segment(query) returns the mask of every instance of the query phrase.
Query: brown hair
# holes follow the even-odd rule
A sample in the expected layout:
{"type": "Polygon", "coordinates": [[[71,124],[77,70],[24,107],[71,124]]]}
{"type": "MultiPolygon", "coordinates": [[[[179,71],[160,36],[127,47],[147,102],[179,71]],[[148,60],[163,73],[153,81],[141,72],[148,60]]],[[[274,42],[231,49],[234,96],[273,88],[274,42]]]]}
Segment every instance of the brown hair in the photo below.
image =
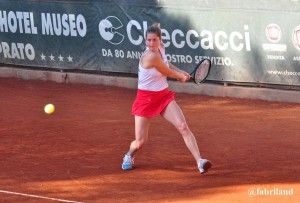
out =
{"type": "Polygon", "coordinates": [[[149,33],[153,34],[156,34],[160,39],[161,37],[161,32],[160,25],[159,23],[155,23],[153,24],[147,28],[146,33],[146,37],[149,33]]]}

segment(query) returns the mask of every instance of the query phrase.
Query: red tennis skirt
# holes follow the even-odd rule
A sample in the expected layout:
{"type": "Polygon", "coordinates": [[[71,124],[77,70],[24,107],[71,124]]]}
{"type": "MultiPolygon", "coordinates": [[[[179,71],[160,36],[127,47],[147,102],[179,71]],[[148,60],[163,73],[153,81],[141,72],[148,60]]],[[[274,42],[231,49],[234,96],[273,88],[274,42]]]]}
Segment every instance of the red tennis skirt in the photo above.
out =
{"type": "Polygon", "coordinates": [[[133,104],[132,109],[132,115],[151,118],[156,116],[160,114],[166,107],[171,101],[175,100],[175,93],[172,91],[168,90],[168,88],[165,89],[157,92],[156,91],[152,91],[142,90],[138,89],[136,98],[133,104]]]}

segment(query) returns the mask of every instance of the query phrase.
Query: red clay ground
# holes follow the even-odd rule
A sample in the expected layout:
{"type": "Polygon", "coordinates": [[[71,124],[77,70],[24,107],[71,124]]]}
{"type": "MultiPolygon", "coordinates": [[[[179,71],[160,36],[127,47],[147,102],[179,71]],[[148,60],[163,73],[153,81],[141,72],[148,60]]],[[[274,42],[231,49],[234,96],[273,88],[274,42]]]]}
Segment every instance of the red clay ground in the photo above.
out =
{"type": "Polygon", "coordinates": [[[154,118],[150,131],[150,141],[136,156],[135,170],[129,171],[121,171],[122,158],[134,136],[134,120],[130,113],[131,106],[135,96],[136,90],[96,85],[66,84],[38,81],[27,81],[18,79],[0,78],[0,163],[0,202],[11,203],[68,202],[144,202],[220,202],[224,203],[259,202],[299,202],[300,196],[300,116],[300,104],[283,103],[227,98],[218,98],[199,95],[176,94],[176,100],[182,108],[188,122],[196,137],[203,157],[210,159],[214,167],[206,174],[202,175],[197,171],[196,164],[184,144],[183,140],[174,127],[160,117],[154,118]],[[55,114],[48,115],[43,112],[43,106],[48,103],[56,104],[55,114]],[[13,194],[8,192],[22,193],[13,194]]]}

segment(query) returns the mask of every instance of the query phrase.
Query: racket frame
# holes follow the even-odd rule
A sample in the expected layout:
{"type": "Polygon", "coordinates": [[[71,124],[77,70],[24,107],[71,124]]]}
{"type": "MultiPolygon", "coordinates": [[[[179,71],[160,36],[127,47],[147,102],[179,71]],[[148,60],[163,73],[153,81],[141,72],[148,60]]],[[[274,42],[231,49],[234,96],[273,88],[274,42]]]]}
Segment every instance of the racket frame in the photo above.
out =
{"type": "Polygon", "coordinates": [[[207,58],[205,58],[201,60],[194,68],[194,69],[190,74],[191,78],[193,79],[194,83],[199,84],[205,81],[209,74],[211,67],[211,60],[207,58]],[[196,74],[198,68],[201,68],[201,64],[205,61],[209,61],[208,73],[207,74],[200,82],[196,82],[195,78],[195,74],[196,74]]]}

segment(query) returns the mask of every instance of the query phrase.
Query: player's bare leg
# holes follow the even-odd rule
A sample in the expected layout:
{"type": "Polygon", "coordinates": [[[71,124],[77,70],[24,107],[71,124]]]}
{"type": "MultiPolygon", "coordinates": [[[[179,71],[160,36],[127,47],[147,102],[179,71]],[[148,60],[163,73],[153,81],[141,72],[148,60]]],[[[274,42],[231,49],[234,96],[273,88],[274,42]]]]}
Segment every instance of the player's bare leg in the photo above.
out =
{"type": "Polygon", "coordinates": [[[129,151],[129,153],[132,157],[133,156],[135,152],[141,148],[148,140],[148,135],[150,124],[150,119],[148,118],[137,116],[135,116],[135,140],[131,143],[129,151]]]}
{"type": "Polygon", "coordinates": [[[166,108],[161,115],[168,121],[173,124],[180,133],[182,136],[184,140],[186,145],[194,157],[197,163],[201,157],[200,154],[197,143],[193,134],[189,128],[187,124],[184,116],[180,108],[176,102],[172,100],[166,108]]]}
{"type": "Polygon", "coordinates": [[[135,140],[131,143],[129,151],[126,153],[123,159],[122,168],[124,170],[128,170],[132,169],[134,162],[134,156],[135,152],[141,148],[148,140],[148,133],[150,125],[150,119],[148,118],[137,116],[135,116],[135,140]]]}
{"type": "Polygon", "coordinates": [[[161,114],[164,118],[174,125],[176,128],[181,134],[187,147],[192,154],[197,163],[200,171],[200,166],[206,168],[208,168],[203,171],[207,172],[205,171],[212,166],[210,162],[206,160],[201,158],[200,153],[197,142],[194,135],[193,134],[189,128],[187,124],[184,116],[180,108],[176,102],[172,101],[161,114]],[[203,162],[205,163],[201,163],[201,161],[203,162]]]}

